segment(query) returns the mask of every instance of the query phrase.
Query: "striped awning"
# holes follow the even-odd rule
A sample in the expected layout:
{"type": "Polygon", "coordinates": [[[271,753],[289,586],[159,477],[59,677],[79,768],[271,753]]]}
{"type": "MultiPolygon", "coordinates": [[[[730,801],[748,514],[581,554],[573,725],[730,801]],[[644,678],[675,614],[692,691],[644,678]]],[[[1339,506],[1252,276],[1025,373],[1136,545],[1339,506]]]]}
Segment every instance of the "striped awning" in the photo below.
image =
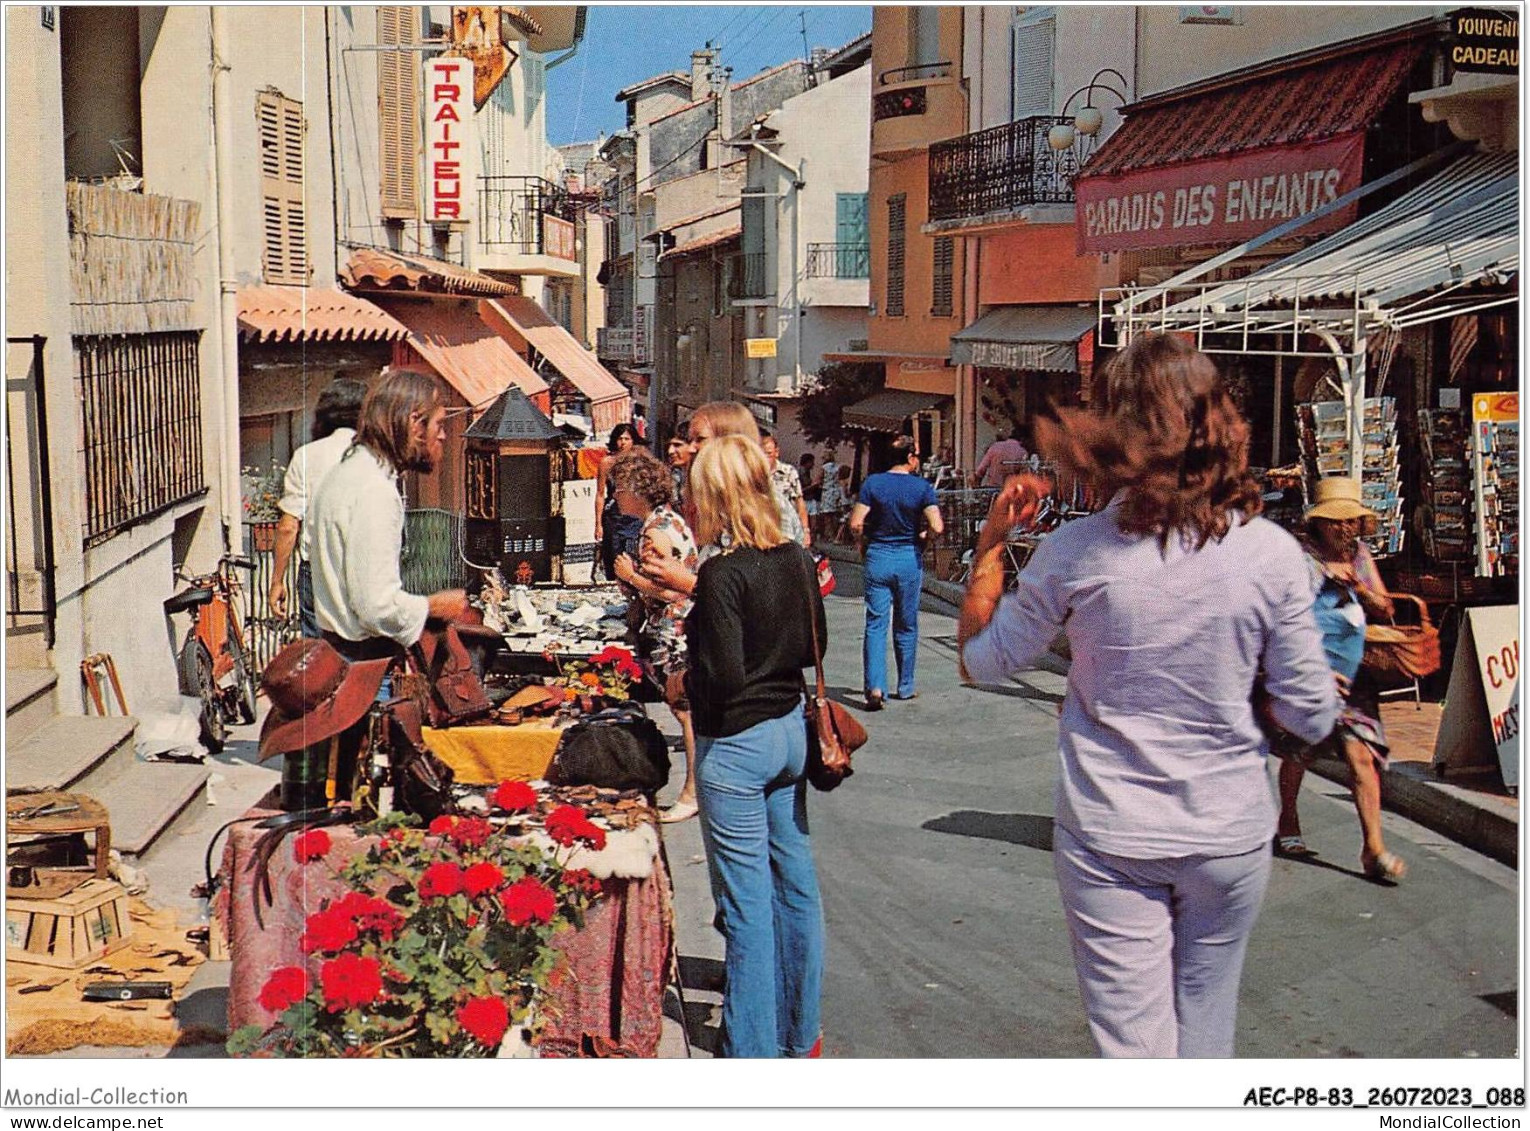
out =
{"type": "Polygon", "coordinates": [[[1456,304],[1429,300],[1485,287],[1501,287],[1516,279],[1519,271],[1519,174],[1517,153],[1476,154],[1458,161],[1382,209],[1291,256],[1238,281],[1207,290],[1194,301],[1200,310],[1238,316],[1249,309],[1357,307],[1374,322],[1400,327],[1458,313],[1456,304]]]}
{"type": "Polygon", "coordinates": [[[844,409],[842,419],[845,427],[898,434],[903,432],[905,421],[919,413],[951,399],[946,395],[891,389],[883,389],[844,409]]]}

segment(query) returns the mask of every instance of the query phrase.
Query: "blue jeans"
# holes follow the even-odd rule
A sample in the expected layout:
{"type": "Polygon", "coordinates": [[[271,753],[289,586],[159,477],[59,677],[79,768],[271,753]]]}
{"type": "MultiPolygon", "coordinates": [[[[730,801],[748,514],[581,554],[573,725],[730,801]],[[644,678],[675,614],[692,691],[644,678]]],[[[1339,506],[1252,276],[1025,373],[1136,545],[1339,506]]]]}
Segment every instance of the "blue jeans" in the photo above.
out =
{"type": "Polygon", "coordinates": [[[725,992],[722,1010],[722,1057],[804,1057],[821,1035],[820,1004],[824,946],[822,909],[808,831],[805,795],[806,724],[800,707],[725,739],[697,736],[696,770],[702,831],[720,929],[725,939],[725,992]]]}
{"type": "Polygon", "coordinates": [[[918,550],[913,546],[886,546],[873,543],[867,549],[864,564],[864,595],[866,610],[863,656],[865,691],[885,692],[888,688],[886,653],[889,613],[892,619],[894,649],[897,672],[896,695],[905,698],[914,692],[915,666],[918,641],[918,616],[921,597],[922,566],[918,550]]]}
{"type": "Polygon", "coordinates": [[[305,560],[299,563],[297,578],[297,592],[301,638],[318,638],[323,634],[317,621],[311,567],[309,562],[305,560]]]}

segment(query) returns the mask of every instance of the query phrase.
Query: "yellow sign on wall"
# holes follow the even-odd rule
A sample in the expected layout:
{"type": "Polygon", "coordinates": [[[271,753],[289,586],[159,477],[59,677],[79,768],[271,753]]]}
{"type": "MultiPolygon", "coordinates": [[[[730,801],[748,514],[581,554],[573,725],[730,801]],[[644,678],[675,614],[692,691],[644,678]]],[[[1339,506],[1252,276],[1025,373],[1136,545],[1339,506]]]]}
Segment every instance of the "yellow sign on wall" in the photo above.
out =
{"type": "Polygon", "coordinates": [[[773,338],[746,338],[746,357],[750,359],[765,359],[777,357],[777,340],[773,338]]]}

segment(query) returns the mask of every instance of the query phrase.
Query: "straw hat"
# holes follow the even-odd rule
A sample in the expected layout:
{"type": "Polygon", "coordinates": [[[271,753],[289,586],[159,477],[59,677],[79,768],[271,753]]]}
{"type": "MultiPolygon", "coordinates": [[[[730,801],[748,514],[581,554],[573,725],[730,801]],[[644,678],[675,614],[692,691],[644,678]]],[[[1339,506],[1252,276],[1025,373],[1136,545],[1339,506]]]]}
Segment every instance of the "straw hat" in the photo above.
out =
{"type": "Polygon", "coordinates": [[[1361,503],[1361,487],[1358,481],[1350,477],[1336,476],[1318,479],[1315,489],[1313,505],[1306,511],[1306,517],[1336,520],[1376,518],[1375,514],[1361,503]]]}

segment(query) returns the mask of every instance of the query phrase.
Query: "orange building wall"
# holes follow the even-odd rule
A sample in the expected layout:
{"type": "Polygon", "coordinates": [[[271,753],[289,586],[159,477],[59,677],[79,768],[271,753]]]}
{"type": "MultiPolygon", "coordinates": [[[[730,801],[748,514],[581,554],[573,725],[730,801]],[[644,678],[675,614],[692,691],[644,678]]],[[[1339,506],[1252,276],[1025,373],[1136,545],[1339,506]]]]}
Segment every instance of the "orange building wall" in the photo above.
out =
{"type": "Polygon", "coordinates": [[[1043,225],[1029,224],[981,237],[978,298],[981,305],[1094,302],[1102,288],[1117,286],[1120,258],[1115,256],[1110,263],[1102,263],[1100,256],[1077,256],[1075,226],[1054,224],[1043,225]]]}
{"type": "Polygon", "coordinates": [[[953,317],[932,316],[934,239],[919,230],[928,221],[927,156],[922,152],[894,164],[873,164],[870,175],[869,220],[871,263],[870,297],[876,313],[868,319],[869,350],[948,357],[950,336],[964,324],[961,314],[961,281],[964,269],[964,244],[958,239],[954,244],[953,317]],[[906,196],[904,316],[887,317],[888,199],[901,192],[906,196]]]}

